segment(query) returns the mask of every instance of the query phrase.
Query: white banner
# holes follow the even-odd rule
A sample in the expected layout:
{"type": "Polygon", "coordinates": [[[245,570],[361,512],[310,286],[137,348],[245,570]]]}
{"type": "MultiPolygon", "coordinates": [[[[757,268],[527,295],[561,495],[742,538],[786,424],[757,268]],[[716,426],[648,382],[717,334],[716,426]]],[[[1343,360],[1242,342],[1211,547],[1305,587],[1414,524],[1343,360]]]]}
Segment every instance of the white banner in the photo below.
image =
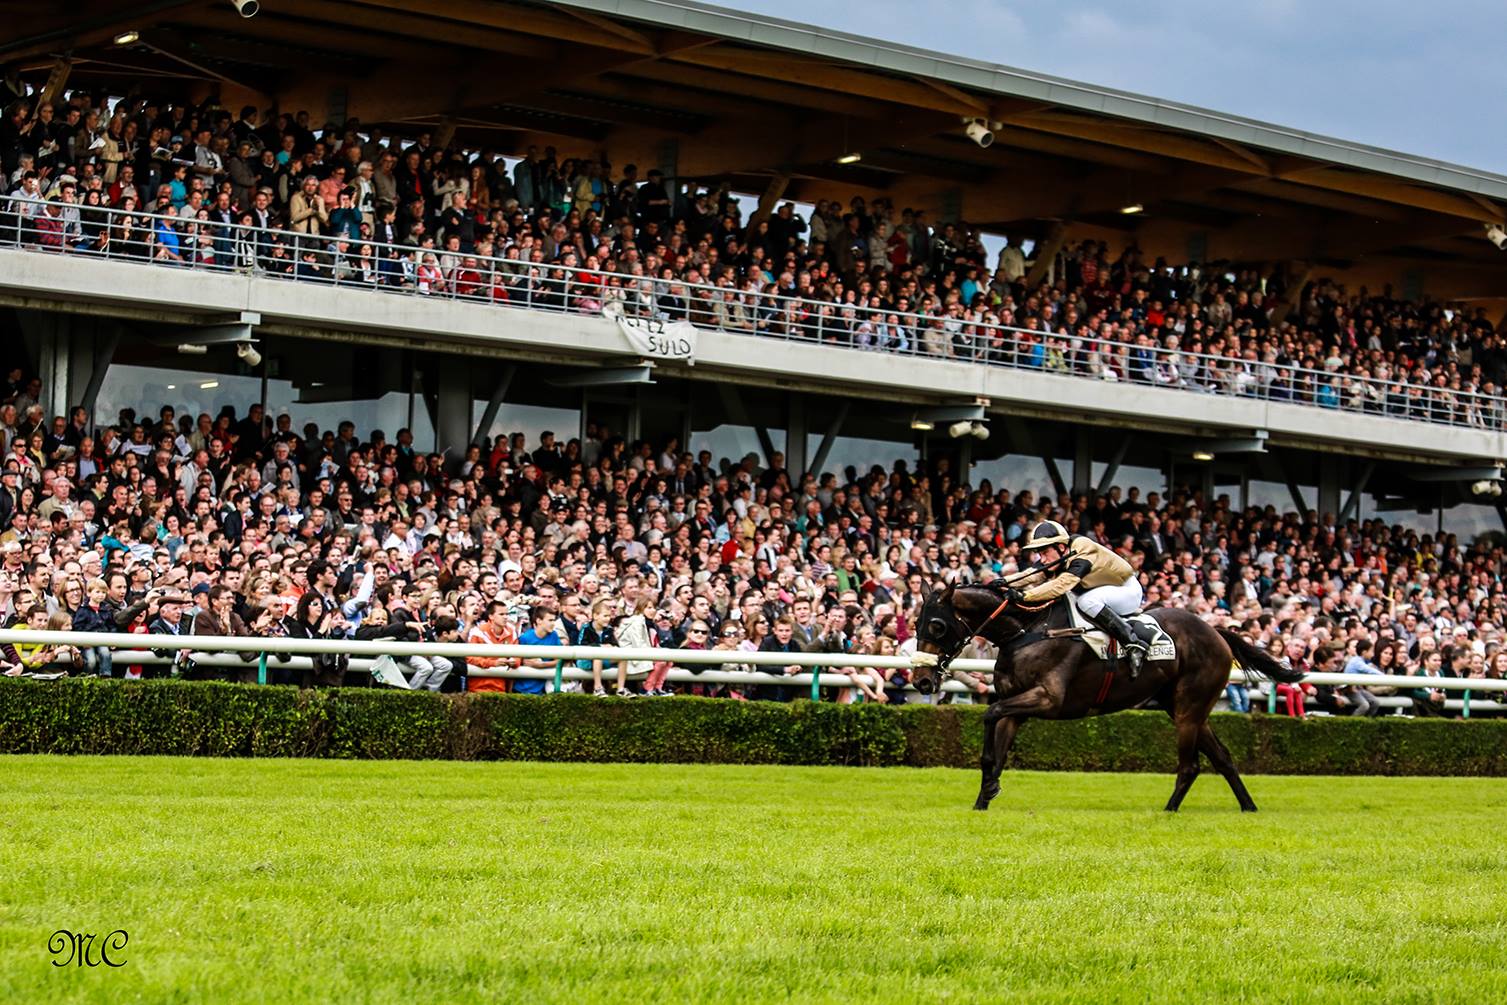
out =
{"type": "Polygon", "coordinates": [[[648,358],[683,360],[693,366],[699,333],[696,327],[687,322],[626,317],[619,304],[609,303],[603,308],[603,315],[612,319],[632,346],[648,358]]]}

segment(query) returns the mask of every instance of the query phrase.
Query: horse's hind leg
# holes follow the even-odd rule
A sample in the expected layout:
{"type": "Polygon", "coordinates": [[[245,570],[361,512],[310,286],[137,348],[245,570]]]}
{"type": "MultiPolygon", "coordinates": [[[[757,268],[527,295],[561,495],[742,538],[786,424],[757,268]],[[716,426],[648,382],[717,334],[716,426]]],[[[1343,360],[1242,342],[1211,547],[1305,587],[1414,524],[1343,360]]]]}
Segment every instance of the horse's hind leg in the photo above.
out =
{"type": "Polygon", "coordinates": [[[1226,780],[1238,801],[1242,812],[1257,812],[1257,807],[1244,785],[1237,771],[1232,756],[1213,731],[1207,721],[1201,725],[1198,737],[1198,747],[1226,780]]]}
{"type": "Polygon", "coordinates": [[[991,729],[986,730],[983,746],[985,751],[981,762],[982,772],[981,788],[973,809],[981,811],[987,810],[993,799],[999,794],[1001,787],[999,780],[1021,721],[1018,717],[1005,715],[997,718],[991,729]]]}
{"type": "Polygon", "coordinates": [[[1177,811],[1199,772],[1198,757],[1199,753],[1200,723],[1174,716],[1177,734],[1178,765],[1174,790],[1164,809],[1169,812],[1177,811]]]}

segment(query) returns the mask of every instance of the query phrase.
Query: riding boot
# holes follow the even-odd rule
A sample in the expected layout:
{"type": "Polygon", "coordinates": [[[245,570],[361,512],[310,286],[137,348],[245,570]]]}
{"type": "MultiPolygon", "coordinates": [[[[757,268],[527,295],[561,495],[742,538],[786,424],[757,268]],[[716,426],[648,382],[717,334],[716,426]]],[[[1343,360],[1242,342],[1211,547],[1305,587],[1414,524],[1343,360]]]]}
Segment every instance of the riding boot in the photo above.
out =
{"type": "Polygon", "coordinates": [[[1125,655],[1132,681],[1138,676],[1148,649],[1133,633],[1129,624],[1116,612],[1106,605],[1098,615],[1089,619],[1097,626],[1105,631],[1118,642],[1125,655]]]}

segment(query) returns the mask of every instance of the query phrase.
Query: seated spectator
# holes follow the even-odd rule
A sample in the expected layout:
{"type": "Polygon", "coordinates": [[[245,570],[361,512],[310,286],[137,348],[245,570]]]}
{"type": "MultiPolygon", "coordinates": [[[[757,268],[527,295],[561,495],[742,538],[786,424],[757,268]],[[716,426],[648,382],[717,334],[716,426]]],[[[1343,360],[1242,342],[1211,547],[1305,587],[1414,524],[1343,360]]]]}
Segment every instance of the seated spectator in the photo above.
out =
{"type": "MultiPolygon", "coordinates": [[[[602,597],[592,604],[589,621],[581,628],[579,645],[589,647],[612,647],[618,644],[613,624],[620,608],[618,601],[612,598],[602,597]]],[[[617,674],[615,693],[622,697],[633,697],[634,693],[626,687],[626,664],[621,661],[594,659],[577,661],[580,669],[589,669],[592,673],[593,695],[605,698],[608,694],[603,682],[603,671],[616,668],[617,674]]]]}
{"type": "MultiPolygon", "coordinates": [[[[518,636],[509,615],[509,603],[495,599],[486,605],[483,619],[472,626],[467,639],[468,643],[484,645],[512,645],[518,643],[518,636]]],[[[506,678],[483,677],[467,674],[467,690],[505,692],[511,690],[510,683],[506,678]]],[[[466,663],[470,669],[492,669],[519,665],[513,658],[481,656],[468,656],[466,663]]]]}
{"type": "MultiPolygon", "coordinates": [[[[529,608],[530,627],[518,637],[518,644],[529,646],[559,646],[563,644],[556,630],[556,613],[552,608],[539,604],[529,608]]],[[[554,681],[535,678],[522,678],[515,681],[513,690],[517,693],[530,694],[543,694],[555,690],[554,681]]],[[[559,660],[533,658],[519,661],[517,665],[533,669],[555,671],[559,664],[559,660]]]]}

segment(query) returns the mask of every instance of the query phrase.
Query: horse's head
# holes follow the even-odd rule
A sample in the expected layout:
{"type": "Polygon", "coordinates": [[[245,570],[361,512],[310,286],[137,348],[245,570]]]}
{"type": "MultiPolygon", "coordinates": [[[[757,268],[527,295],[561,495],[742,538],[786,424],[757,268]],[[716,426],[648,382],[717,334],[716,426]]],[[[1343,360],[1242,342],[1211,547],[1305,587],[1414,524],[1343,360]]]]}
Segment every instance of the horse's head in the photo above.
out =
{"type": "Polygon", "coordinates": [[[970,640],[973,634],[968,625],[961,620],[953,604],[954,585],[949,584],[942,592],[927,592],[924,598],[915,628],[918,653],[932,654],[938,658],[934,666],[916,665],[911,672],[911,682],[922,695],[930,695],[940,688],[950,663],[970,640]]]}

